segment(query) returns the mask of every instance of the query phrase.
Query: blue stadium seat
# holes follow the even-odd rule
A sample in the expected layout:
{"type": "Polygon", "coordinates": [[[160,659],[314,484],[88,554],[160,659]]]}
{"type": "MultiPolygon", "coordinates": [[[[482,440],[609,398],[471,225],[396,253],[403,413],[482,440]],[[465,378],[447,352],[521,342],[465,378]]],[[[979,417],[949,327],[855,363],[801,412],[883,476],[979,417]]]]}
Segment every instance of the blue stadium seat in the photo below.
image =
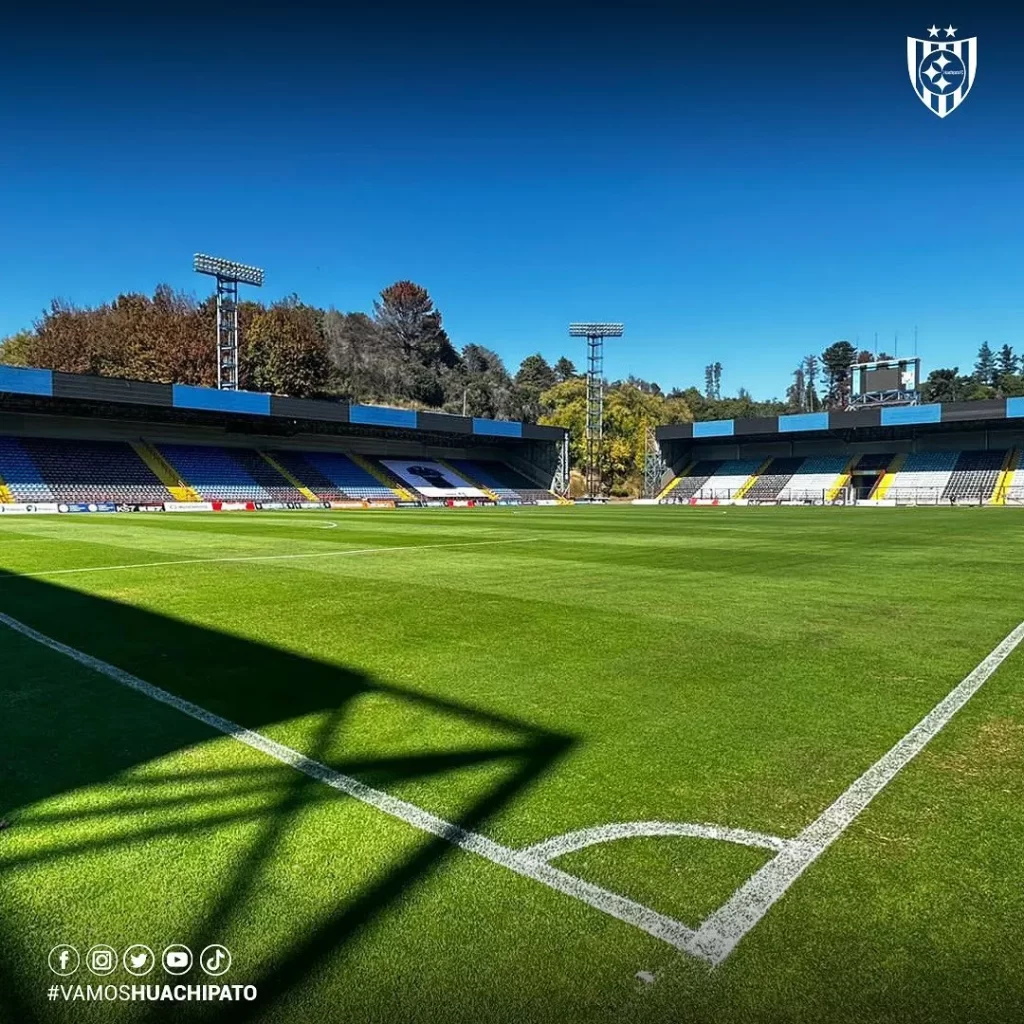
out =
{"type": "Polygon", "coordinates": [[[24,503],[53,502],[57,499],[44,479],[39,469],[16,438],[8,437],[0,437],[0,479],[6,483],[16,502],[24,503]]]}
{"type": "Polygon", "coordinates": [[[525,476],[506,464],[497,461],[485,460],[449,459],[449,464],[468,479],[493,492],[500,500],[530,502],[553,500],[553,494],[528,480],[525,476]]]}
{"type": "MultiPolygon", "coordinates": [[[[214,446],[208,446],[160,443],[155,447],[178,473],[184,482],[205,500],[267,502],[277,500],[269,490],[256,480],[253,476],[230,450],[214,446]]],[[[286,500],[303,500],[300,496],[286,500]]]]}
{"type": "Polygon", "coordinates": [[[379,500],[395,500],[396,493],[346,456],[335,452],[308,452],[302,452],[302,458],[345,494],[356,499],[379,500]]]}
{"type": "MultiPolygon", "coordinates": [[[[46,500],[62,502],[109,502],[138,504],[159,503],[171,500],[171,494],[128,442],[32,438],[19,438],[18,445],[38,471],[34,486],[21,485],[12,489],[26,501],[46,500]],[[39,488],[38,480],[44,481],[44,488],[39,488]],[[50,497],[42,497],[47,490],[50,497]]],[[[0,475],[8,478],[1,468],[0,475]]]]}

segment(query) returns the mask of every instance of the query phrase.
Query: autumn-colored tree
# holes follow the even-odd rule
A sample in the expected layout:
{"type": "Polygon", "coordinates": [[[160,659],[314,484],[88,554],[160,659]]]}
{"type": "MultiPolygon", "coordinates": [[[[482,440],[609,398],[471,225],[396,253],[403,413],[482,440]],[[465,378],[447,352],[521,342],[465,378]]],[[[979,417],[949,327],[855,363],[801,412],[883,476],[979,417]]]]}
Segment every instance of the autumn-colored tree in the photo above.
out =
{"type": "Polygon", "coordinates": [[[199,306],[189,297],[161,284],[151,298],[137,293],[121,294],[111,303],[84,310],[62,301],[55,300],[26,339],[19,340],[18,355],[25,364],[69,372],[169,382],[212,385],[216,383],[215,314],[212,301],[199,306]]]}
{"type": "MultiPolygon", "coordinates": [[[[162,285],[154,293],[151,312],[152,323],[151,336],[155,339],[154,350],[157,355],[154,363],[152,379],[203,386],[216,386],[217,379],[216,328],[216,305],[212,296],[199,304],[191,297],[162,285]]],[[[249,317],[240,315],[243,336],[249,317]]]]}
{"type": "Polygon", "coordinates": [[[405,280],[396,283],[382,290],[379,299],[374,302],[374,318],[383,335],[389,340],[397,344],[410,365],[415,364],[439,374],[444,368],[451,369],[458,365],[459,357],[442,325],[442,318],[427,290],[413,282],[405,280]]]}
{"type": "Polygon", "coordinates": [[[394,351],[389,351],[378,325],[366,313],[356,312],[344,314],[332,309],[324,315],[323,328],[329,356],[336,372],[339,393],[354,401],[379,400],[394,397],[394,385],[398,380],[398,365],[394,351]]]}
{"type": "MultiPolygon", "coordinates": [[[[638,382],[628,381],[614,383],[605,393],[604,441],[601,456],[607,483],[615,494],[639,494],[648,428],[670,423],[691,422],[693,416],[685,400],[681,396],[668,397],[655,390],[653,385],[638,386],[638,382]]],[[[584,466],[586,455],[586,424],[587,390],[585,377],[577,377],[556,385],[543,394],[542,402],[549,410],[539,422],[566,428],[570,431],[570,456],[575,468],[584,466]]]]}
{"type": "Polygon", "coordinates": [[[548,411],[539,419],[541,424],[563,427],[570,432],[570,462],[577,467],[584,465],[586,454],[587,385],[585,377],[574,377],[557,384],[542,395],[542,402],[548,411]]]}
{"type": "Polygon", "coordinates": [[[21,331],[0,341],[0,365],[26,366],[31,365],[28,357],[35,335],[29,331],[21,331]]]}
{"type": "Polygon", "coordinates": [[[301,303],[295,295],[256,313],[243,336],[241,384],[247,389],[304,397],[325,393],[331,374],[331,366],[323,332],[322,315],[320,311],[301,303]]]}
{"type": "MultiPolygon", "coordinates": [[[[239,304],[241,383],[246,388],[295,395],[340,394],[357,401],[378,401],[480,416],[560,423],[572,428],[574,459],[581,461],[586,413],[586,382],[566,356],[551,367],[539,353],[525,358],[513,380],[498,354],[474,343],[457,353],[444,330],[441,315],[424,287],[402,280],[382,291],[371,316],[313,308],[293,297],[268,307],[248,300],[239,304]]],[[[64,371],[213,386],[216,382],[216,305],[212,296],[199,301],[161,284],[151,296],[128,292],[96,308],[80,308],[57,300],[32,328],[0,343],[0,363],[40,366],[64,371]]],[[[608,388],[606,454],[618,487],[628,487],[640,464],[645,424],[772,415],[787,408],[777,401],[757,402],[742,390],[734,397],[708,397],[692,388],[663,395],[658,385],[633,376],[608,388]]],[[[808,395],[804,408],[816,408],[817,359],[807,357],[804,376],[808,395]]],[[[1014,393],[1021,385],[1014,374],[1005,374],[1000,393],[1014,393]]],[[[710,365],[712,390],[718,396],[721,364],[710,365]]]]}

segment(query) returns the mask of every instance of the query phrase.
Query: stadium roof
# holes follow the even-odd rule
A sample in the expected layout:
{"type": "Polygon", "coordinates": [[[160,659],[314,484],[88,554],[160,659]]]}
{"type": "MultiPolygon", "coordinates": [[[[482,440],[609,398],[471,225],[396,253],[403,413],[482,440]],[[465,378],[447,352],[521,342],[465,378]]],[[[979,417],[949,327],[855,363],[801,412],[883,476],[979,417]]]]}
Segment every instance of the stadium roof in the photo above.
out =
{"type": "Polygon", "coordinates": [[[876,429],[924,426],[940,427],[945,424],[964,426],[972,422],[982,426],[988,422],[1024,417],[1024,397],[967,402],[922,404],[914,406],[889,406],[745,419],[734,419],[698,422],[657,427],[656,434],[658,441],[694,440],[741,437],[747,439],[772,437],[778,439],[795,435],[845,434],[876,429]]]}
{"type": "Polygon", "coordinates": [[[0,409],[9,395],[121,406],[126,416],[131,406],[285,420],[354,425],[370,429],[414,431],[475,436],[486,442],[518,440],[561,441],[565,433],[563,428],[379,406],[355,405],[343,402],[288,397],[256,392],[220,390],[187,385],[154,383],[59,372],[44,369],[0,366],[0,409]]]}

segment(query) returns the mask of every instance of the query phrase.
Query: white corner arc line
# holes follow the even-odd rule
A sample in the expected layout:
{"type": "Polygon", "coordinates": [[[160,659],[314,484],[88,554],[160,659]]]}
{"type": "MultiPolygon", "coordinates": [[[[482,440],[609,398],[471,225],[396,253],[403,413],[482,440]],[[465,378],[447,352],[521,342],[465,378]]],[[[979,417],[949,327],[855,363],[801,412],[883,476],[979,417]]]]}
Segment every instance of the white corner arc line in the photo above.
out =
{"type": "Polygon", "coordinates": [[[529,846],[522,851],[547,862],[590,846],[623,839],[646,837],[666,837],[675,836],[722,841],[780,852],[793,841],[753,831],[710,824],[654,821],[639,821],[608,824],[572,831],[529,846]]]}
{"type": "Polygon", "coordinates": [[[204,558],[190,558],[134,563],[49,570],[25,573],[14,573],[3,578],[9,580],[24,578],[34,578],[159,567],[200,564],[245,563],[339,557],[403,551],[412,551],[522,543],[532,543],[534,538],[502,538],[464,542],[445,542],[417,545],[395,545],[356,549],[329,550],[323,551],[244,556],[223,556],[204,558]]]}
{"type": "Polygon", "coordinates": [[[708,917],[697,931],[698,955],[714,964],[724,961],[743,937],[756,925],[797,879],[831,844],[837,840],[868,805],[895,777],[949,722],[1024,639],[1023,621],[1014,629],[942,700],[882,757],[871,766],[785,848],[742,885],[726,903],[708,917]]]}
{"type": "Polygon", "coordinates": [[[221,717],[110,664],[60,642],[1,612],[0,623],[21,635],[145,696],[171,707],[300,772],[412,826],[566,895],[570,896],[695,956],[700,955],[693,946],[696,933],[694,929],[632,900],[599,887],[549,865],[525,852],[504,846],[480,834],[466,830],[425,810],[343,774],[261,734],[221,717]]]}
{"type": "Polygon", "coordinates": [[[1024,639],[1024,622],[1020,623],[992,652],[914,727],[793,840],[783,840],[780,851],[695,930],[648,907],[557,869],[526,850],[513,850],[325,766],[261,734],[245,728],[144,681],[127,672],[47,636],[0,611],[0,623],[27,638],[152,699],[169,706],[262,753],[414,827],[598,909],[712,965],[720,964],[807,868],[831,845],[899,772],[937,735],[1024,639]]]}

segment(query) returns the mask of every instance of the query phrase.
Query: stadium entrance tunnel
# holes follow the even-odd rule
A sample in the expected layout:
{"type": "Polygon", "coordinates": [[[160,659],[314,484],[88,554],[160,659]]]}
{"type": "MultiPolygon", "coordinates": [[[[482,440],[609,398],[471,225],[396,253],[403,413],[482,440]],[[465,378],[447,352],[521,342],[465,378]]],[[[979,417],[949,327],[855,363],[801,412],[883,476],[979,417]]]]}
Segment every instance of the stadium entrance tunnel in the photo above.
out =
{"type": "MultiPolygon", "coordinates": [[[[242,1021],[280,1006],[286,1020],[304,983],[382,919],[399,910],[449,858],[466,856],[444,836],[416,831],[188,716],[0,623],[0,718],[3,722],[0,811],[8,826],[0,836],[0,1020],[39,1020],[37,991],[48,950],[58,943],[141,942],[153,931],[198,951],[210,943],[249,944],[245,982],[258,986],[258,1003],[217,1007],[202,1019],[242,1021]],[[320,874],[331,877],[305,905],[302,881],[320,874]]],[[[36,579],[0,572],[0,614],[251,731],[300,750],[303,759],[398,793],[444,778],[444,815],[455,829],[478,830],[555,765],[572,746],[572,739],[510,718],[394,686],[362,673],[36,579]],[[383,701],[402,725],[398,742],[354,743],[354,731],[383,701]],[[415,739],[426,722],[444,722],[441,745],[415,739]]]]}

